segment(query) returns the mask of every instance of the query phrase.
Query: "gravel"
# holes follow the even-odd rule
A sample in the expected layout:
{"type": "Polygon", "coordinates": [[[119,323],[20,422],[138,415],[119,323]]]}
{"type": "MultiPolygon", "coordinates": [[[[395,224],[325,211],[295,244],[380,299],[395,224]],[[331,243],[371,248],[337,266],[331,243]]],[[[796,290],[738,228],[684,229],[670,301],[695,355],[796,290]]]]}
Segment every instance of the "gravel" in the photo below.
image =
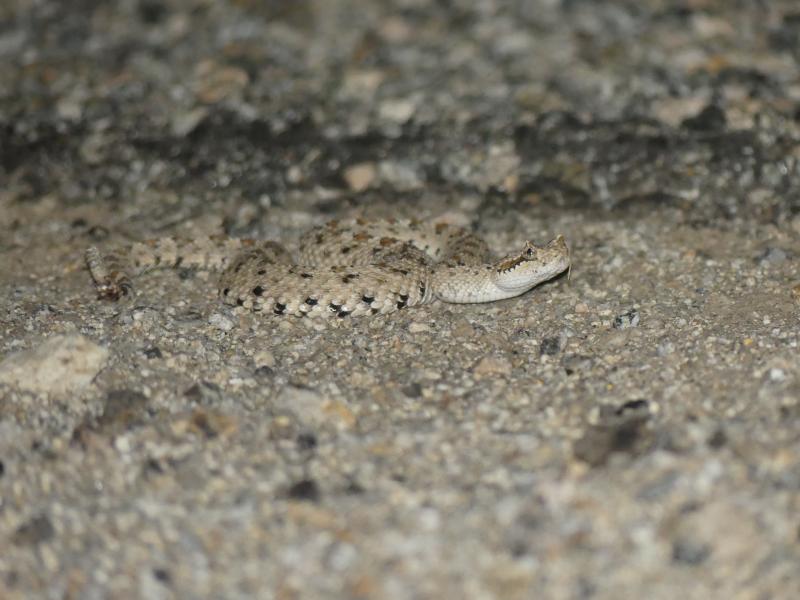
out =
{"type": "Polygon", "coordinates": [[[800,170],[799,18],[795,2],[548,1],[306,0],[285,3],[122,0],[113,3],[13,0],[0,6],[0,551],[0,598],[650,598],[800,598],[800,170]],[[352,216],[443,216],[476,229],[498,253],[562,233],[572,247],[573,271],[519,298],[486,305],[434,304],[387,317],[328,323],[273,318],[227,309],[216,299],[214,275],[188,269],[153,272],[138,278],[133,296],[115,304],[97,300],[82,258],[85,247],[170,235],[226,234],[281,239],[291,246],[315,223],[352,216]]]}

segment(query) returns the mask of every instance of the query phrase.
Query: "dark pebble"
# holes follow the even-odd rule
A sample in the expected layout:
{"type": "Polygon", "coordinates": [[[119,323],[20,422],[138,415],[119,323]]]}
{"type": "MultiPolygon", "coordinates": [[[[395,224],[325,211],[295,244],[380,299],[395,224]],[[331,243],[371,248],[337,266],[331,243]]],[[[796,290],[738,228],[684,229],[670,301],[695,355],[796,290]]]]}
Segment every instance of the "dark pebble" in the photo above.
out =
{"type": "Polygon", "coordinates": [[[615,317],[613,323],[613,327],[616,329],[625,329],[638,326],[640,322],[640,315],[638,310],[634,309],[630,309],[630,310],[615,317]]]}
{"type": "Polygon", "coordinates": [[[707,441],[708,446],[714,449],[718,449],[726,445],[728,441],[727,433],[721,428],[717,428],[707,441]]]}
{"type": "Polygon", "coordinates": [[[685,119],[682,123],[683,127],[691,131],[701,132],[720,131],[725,128],[727,121],[725,113],[719,106],[711,104],[700,111],[697,115],[685,119]]]}
{"type": "Polygon", "coordinates": [[[615,413],[620,416],[632,413],[641,413],[645,415],[649,413],[649,403],[643,399],[637,399],[631,401],[625,402],[616,409],[615,413]]]}
{"type": "Polygon", "coordinates": [[[53,538],[56,533],[49,518],[45,515],[38,515],[17,528],[12,538],[12,542],[16,545],[37,545],[53,538]]]}
{"type": "Polygon", "coordinates": [[[290,499],[317,502],[320,498],[320,491],[316,481],[309,479],[304,479],[297,482],[290,487],[287,494],[290,499]]]}
{"type": "Polygon", "coordinates": [[[145,395],[137,391],[126,389],[111,390],[106,397],[103,412],[97,421],[97,426],[101,428],[108,428],[125,430],[141,423],[145,415],[145,411],[148,401],[145,395]]]}
{"type": "Polygon", "coordinates": [[[276,374],[273,368],[266,365],[263,365],[256,368],[254,372],[256,376],[264,378],[271,378],[276,374]]]}
{"type": "Polygon", "coordinates": [[[672,558],[673,562],[694,566],[702,564],[711,555],[711,550],[708,545],[686,540],[678,540],[673,544],[672,553],[672,558]]]}
{"type": "Polygon", "coordinates": [[[560,348],[560,344],[559,337],[551,337],[543,338],[540,343],[540,355],[555,355],[559,352],[560,348]]]}
{"type": "Polygon", "coordinates": [[[155,568],[153,571],[153,575],[156,580],[162,583],[167,584],[171,583],[172,577],[170,573],[167,569],[159,568],[155,568]]]}
{"type": "Polygon", "coordinates": [[[159,359],[163,358],[163,354],[158,347],[150,347],[152,348],[145,349],[144,352],[145,357],[149,359],[159,359]]]}
{"type": "Polygon", "coordinates": [[[414,382],[410,384],[401,388],[402,393],[406,396],[410,398],[417,398],[421,397],[422,393],[422,388],[421,384],[417,382],[414,382]]]}
{"type": "Polygon", "coordinates": [[[296,440],[298,448],[301,450],[311,450],[317,447],[318,443],[316,436],[313,433],[307,432],[298,435],[296,440]]]}
{"type": "Polygon", "coordinates": [[[217,402],[220,400],[222,395],[221,390],[216,384],[206,381],[201,381],[189,387],[184,393],[184,397],[192,401],[202,404],[209,404],[217,402]]]}

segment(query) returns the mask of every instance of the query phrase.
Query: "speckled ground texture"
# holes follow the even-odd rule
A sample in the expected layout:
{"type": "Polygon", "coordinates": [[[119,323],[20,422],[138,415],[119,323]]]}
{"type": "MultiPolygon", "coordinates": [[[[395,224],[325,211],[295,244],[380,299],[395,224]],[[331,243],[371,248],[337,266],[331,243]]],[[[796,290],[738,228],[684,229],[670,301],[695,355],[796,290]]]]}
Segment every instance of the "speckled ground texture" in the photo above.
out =
{"type": "Polygon", "coordinates": [[[800,7],[792,0],[471,1],[467,0],[301,0],[290,2],[183,0],[8,0],[0,4],[0,595],[3,599],[202,598],[292,598],[783,599],[800,597],[800,63],[800,7]],[[213,275],[184,269],[143,275],[132,298],[114,304],[97,300],[82,258],[84,247],[162,236],[219,233],[296,241],[308,227],[337,217],[433,217],[444,214],[474,228],[499,253],[563,233],[573,247],[573,272],[516,299],[485,305],[431,305],[381,317],[318,322],[238,312],[218,303],[213,275]]]}

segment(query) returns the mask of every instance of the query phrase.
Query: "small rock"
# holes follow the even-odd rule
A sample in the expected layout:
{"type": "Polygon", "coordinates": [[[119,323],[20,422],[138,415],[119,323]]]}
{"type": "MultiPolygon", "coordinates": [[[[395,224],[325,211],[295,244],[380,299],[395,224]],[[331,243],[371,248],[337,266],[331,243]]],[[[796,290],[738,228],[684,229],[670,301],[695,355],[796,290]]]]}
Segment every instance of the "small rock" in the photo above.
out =
{"type": "Polygon", "coordinates": [[[320,497],[320,490],[318,485],[313,479],[303,479],[293,484],[287,491],[287,495],[290,499],[297,500],[301,500],[313,502],[319,501],[320,497]]]}
{"type": "Polygon", "coordinates": [[[53,538],[55,533],[53,526],[49,518],[45,515],[38,515],[17,528],[12,538],[12,542],[16,545],[23,546],[37,545],[53,538]]]}
{"type": "Polygon", "coordinates": [[[783,382],[786,378],[786,373],[783,369],[779,368],[771,368],[768,373],[769,380],[773,382],[783,382]]]}
{"type": "Polygon", "coordinates": [[[185,137],[195,130],[200,123],[206,118],[208,111],[206,108],[202,107],[187,111],[179,111],[172,117],[170,125],[173,134],[178,137],[185,137]]]}
{"type": "Polygon", "coordinates": [[[615,413],[618,417],[623,415],[628,416],[634,414],[639,414],[646,417],[650,414],[650,407],[648,401],[643,399],[638,399],[634,400],[628,401],[616,408],[615,413]]]}
{"type": "Polygon", "coordinates": [[[374,163],[369,162],[356,164],[349,167],[344,170],[343,177],[349,188],[355,192],[361,192],[367,189],[373,182],[377,174],[377,169],[374,163]]]}
{"type": "Polygon", "coordinates": [[[510,375],[512,371],[512,363],[506,359],[492,356],[485,356],[476,363],[472,370],[475,375],[481,377],[496,375],[510,375]]]}
{"type": "Polygon", "coordinates": [[[639,326],[640,320],[640,315],[638,309],[630,309],[630,310],[615,317],[613,323],[613,327],[616,329],[625,329],[639,326]]]}
{"type": "Polygon", "coordinates": [[[198,404],[207,405],[218,403],[222,400],[222,391],[219,386],[211,382],[203,380],[190,386],[183,394],[185,398],[198,404]]]}
{"type": "Polygon", "coordinates": [[[266,365],[262,365],[257,367],[254,372],[257,377],[264,378],[266,379],[271,378],[275,375],[275,370],[271,367],[266,365]]]}
{"type": "Polygon", "coordinates": [[[405,99],[390,99],[383,102],[379,108],[379,117],[383,120],[389,121],[398,124],[402,124],[408,121],[414,113],[416,108],[412,101],[405,99]]]}
{"type": "Polygon", "coordinates": [[[235,324],[232,320],[219,313],[213,313],[209,318],[209,324],[215,327],[221,331],[226,332],[230,331],[234,328],[235,324]]]}
{"type": "Polygon", "coordinates": [[[303,450],[312,450],[316,448],[318,444],[317,437],[313,433],[309,432],[299,433],[296,440],[298,449],[303,450]]]}
{"type": "Polygon", "coordinates": [[[419,189],[423,184],[423,176],[418,170],[417,165],[409,161],[389,160],[384,160],[379,163],[378,168],[379,175],[383,183],[400,190],[410,190],[419,189]]]}
{"type": "Polygon", "coordinates": [[[463,340],[475,337],[476,331],[473,325],[465,318],[457,318],[452,326],[452,333],[453,337],[463,340]]]}
{"type": "Polygon", "coordinates": [[[560,339],[557,337],[548,337],[541,340],[540,345],[540,355],[548,355],[552,356],[558,353],[560,349],[560,339]]]}
{"type": "Polygon", "coordinates": [[[707,441],[708,446],[714,449],[719,449],[726,445],[728,441],[728,437],[725,431],[722,427],[718,427],[712,434],[707,441]]]}
{"type": "Polygon", "coordinates": [[[258,367],[264,366],[274,368],[276,363],[273,353],[267,350],[260,350],[254,354],[253,359],[254,364],[258,367]]]}
{"type": "Polygon", "coordinates": [[[767,264],[779,264],[785,262],[789,256],[786,251],[777,247],[767,247],[759,257],[758,260],[762,265],[767,264]]]}
{"type": "Polygon", "coordinates": [[[686,129],[699,132],[719,131],[724,129],[727,122],[726,114],[718,105],[710,104],[694,116],[686,119],[682,122],[682,126],[686,129]]]}
{"type": "Polygon", "coordinates": [[[342,428],[352,428],[356,423],[357,419],[353,412],[342,402],[327,398],[315,390],[297,386],[287,386],[276,395],[273,401],[276,408],[294,415],[297,420],[305,424],[311,429],[316,429],[325,425],[332,425],[342,428]]]}
{"type": "Polygon", "coordinates": [[[422,393],[422,388],[421,384],[417,382],[414,382],[401,388],[402,393],[406,396],[410,398],[417,398],[421,397],[422,393]]]}
{"type": "Polygon", "coordinates": [[[210,60],[203,60],[197,67],[195,71],[195,91],[199,100],[206,104],[213,104],[239,94],[249,83],[249,76],[244,69],[220,64],[210,60]]]}
{"type": "Polygon", "coordinates": [[[600,466],[606,463],[610,456],[615,453],[621,453],[638,454],[648,443],[645,427],[649,417],[649,410],[642,410],[641,401],[634,401],[630,409],[626,409],[631,403],[624,404],[603,420],[600,424],[592,426],[586,430],[583,436],[573,444],[573,453],[576,458],[594,467],[600,466]]]}
{"type": "Polygon", "coordinates": [[[673,544],[672,553],[672,560],[677,563],[682,563],[687,565],[696,566],[702,564],[711,555],[711,549],[709,545],[690,540],[682,539],[677,541],[673,544]]]}
{"type": "Polygon", "coordinates": [[[429,325],[425,323],[419,322],[412,322],[409,326],[409,333],[419,333],[429,331],[431,329],[429,325]]]}
{"type": "Polygon", "coordinates": [[[109,350],[80,335],[61,335],[47,339],[35,348],[10,355],[0,362],[0,382],[36,393],[60,395],[76,391],[89,385],[106,363],[109,350]]]}
{"type": "Polygon", "coordinates": [[[106,430],[112,432],[123,431],[142,424],[145,420],[148,401],[147,397],[140,392],[128,389],[117,389],[109,392],[106,396],[102,415],[98,417],[96,425],[98,429],[106,430]]]}
{"type": "Polygon", "coordinates": [[[152,347],[144,350],[143,352],[146,358],[151,359],[160,359],[164,357],[161,351],[158,347],[152,347]]]}

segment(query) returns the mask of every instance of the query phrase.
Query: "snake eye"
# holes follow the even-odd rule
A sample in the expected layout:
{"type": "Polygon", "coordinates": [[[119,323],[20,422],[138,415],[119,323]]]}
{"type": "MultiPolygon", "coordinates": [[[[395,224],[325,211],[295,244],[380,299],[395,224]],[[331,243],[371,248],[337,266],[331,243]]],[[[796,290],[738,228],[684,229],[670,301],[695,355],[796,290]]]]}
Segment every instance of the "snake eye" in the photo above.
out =
{"type": "Polygon", "coordinates": [[[527,257],[532,257],[534,254],[534,248],[530,246],[526,249],[525,255],[526,254],[527,257]]]}

